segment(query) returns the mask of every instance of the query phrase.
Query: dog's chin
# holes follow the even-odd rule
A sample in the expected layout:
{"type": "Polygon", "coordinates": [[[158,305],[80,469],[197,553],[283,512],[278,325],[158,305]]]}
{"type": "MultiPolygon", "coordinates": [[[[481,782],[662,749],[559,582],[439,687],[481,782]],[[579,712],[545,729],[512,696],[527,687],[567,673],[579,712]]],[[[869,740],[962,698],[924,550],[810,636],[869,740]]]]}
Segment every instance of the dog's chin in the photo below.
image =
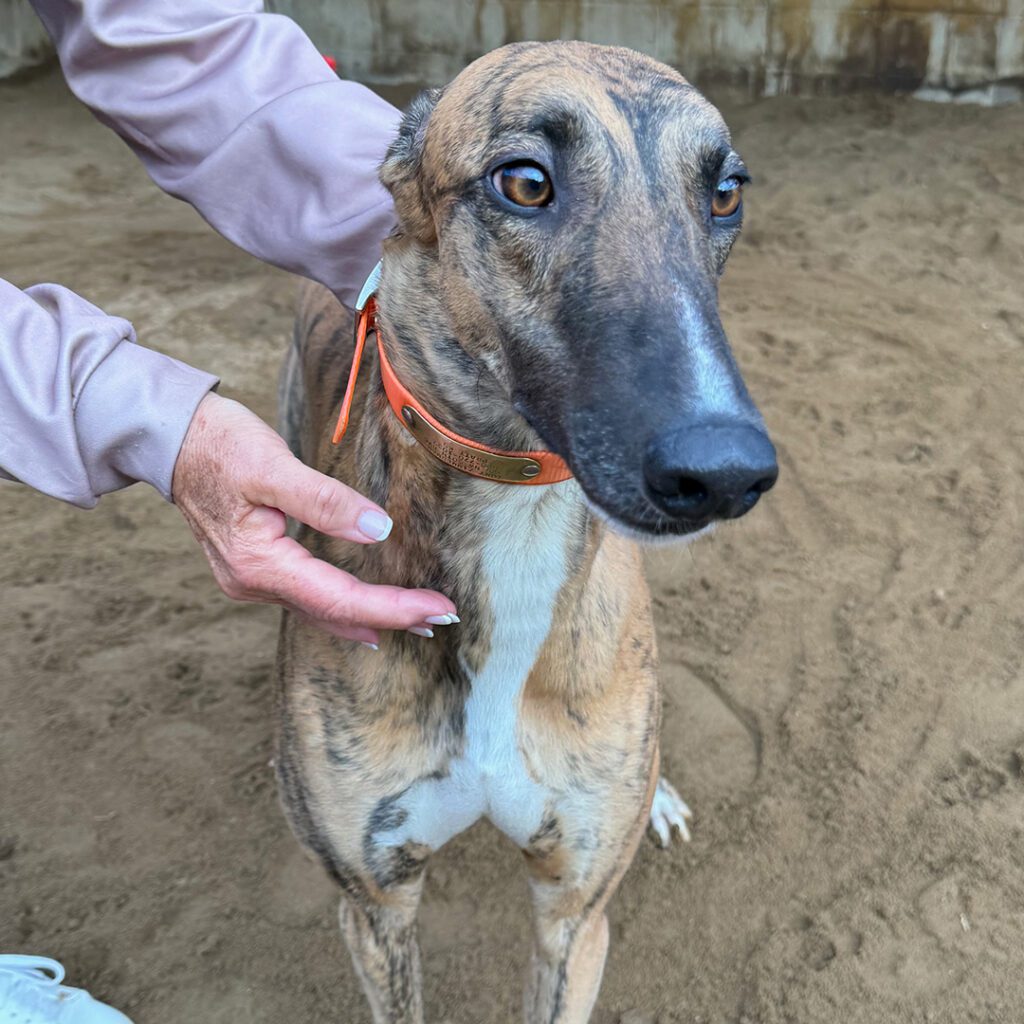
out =
{"type": "Polygon", "coordinates": [[[618,534],[647,545],[686,544],[713,532],[716,521],[693,522],[679,521],[656,515],[641,518],[633,515],[624,515],[595,500],[584,491],[586,502],[591,512],[618,534]]]}

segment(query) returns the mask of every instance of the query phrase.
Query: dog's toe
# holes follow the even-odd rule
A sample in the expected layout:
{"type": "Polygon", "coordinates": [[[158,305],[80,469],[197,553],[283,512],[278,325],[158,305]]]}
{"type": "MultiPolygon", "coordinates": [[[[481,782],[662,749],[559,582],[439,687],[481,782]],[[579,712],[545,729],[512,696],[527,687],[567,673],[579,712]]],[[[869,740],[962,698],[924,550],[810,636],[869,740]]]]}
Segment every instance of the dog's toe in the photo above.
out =
{"type": "Polygon", "coordinates": [[[677,830],[684,841],[690,841],[691,836],[688,826],[688,819],[692,818],[691,810],[672,785],[663,777],[659,777],[650,813],[650,824],[660,846],[665,849],[670,845],[673,830],[677,830]]]}

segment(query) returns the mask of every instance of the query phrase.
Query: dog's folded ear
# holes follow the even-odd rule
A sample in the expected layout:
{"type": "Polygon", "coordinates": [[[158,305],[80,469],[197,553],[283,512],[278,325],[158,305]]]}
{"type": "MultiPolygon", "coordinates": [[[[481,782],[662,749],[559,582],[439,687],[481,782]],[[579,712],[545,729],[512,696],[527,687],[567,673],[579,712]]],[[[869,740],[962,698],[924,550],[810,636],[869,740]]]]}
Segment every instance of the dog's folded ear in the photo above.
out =
{"type": "Polygon", "coordinates": [[[380,169],[380,181],[391,192],[402,231],[424,243],[436,241],[436,231],[421,175],[421,167],[426,131],[430,116],[441,94],[441,89],[430,89],[418,95],[409,106],[403,118],[396,138],[389,148],[380,169]]]}

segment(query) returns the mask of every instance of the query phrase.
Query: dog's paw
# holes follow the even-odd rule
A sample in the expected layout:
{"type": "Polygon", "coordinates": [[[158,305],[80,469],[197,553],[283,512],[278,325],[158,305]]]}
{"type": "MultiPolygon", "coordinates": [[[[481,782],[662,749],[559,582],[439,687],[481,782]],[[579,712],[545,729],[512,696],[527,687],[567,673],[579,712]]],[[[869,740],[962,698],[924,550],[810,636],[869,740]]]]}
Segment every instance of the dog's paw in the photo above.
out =
{"type": "Polygon", "coordinates": [[[670,845],[673,830],[677,830],[684,841],[690,841],[691,837],[687,822],[692,816],[692,812],[672,785],[663,777],[659,777],[650,813],[650,825],[660,847],[666,848],[670,845]]]}

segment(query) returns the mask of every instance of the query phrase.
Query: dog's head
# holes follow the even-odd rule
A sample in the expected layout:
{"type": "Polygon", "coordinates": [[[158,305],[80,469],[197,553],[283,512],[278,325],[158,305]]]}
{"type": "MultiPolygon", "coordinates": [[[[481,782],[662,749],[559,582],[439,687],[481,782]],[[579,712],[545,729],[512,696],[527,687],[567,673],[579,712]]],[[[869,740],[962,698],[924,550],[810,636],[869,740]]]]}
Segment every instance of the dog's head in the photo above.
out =
{"type": "Polygon", "coordinates": [[[516,409],[550,448],[564,457],[593,504],[615,524],[646,535],[684,534],[747,512],[776,480],[776,456],[733,358],[718,315],[718,281],[741,225],[743,184],[749,179],[720,114],[674,70],[631,50],[564,43],[508,45],[474,62],[443,91],[424,94],[410,108],[382,169],[382,180],[393,194],[403,236],[438,260],[441,300],[463,347],[492,372],[516,409]]]}

